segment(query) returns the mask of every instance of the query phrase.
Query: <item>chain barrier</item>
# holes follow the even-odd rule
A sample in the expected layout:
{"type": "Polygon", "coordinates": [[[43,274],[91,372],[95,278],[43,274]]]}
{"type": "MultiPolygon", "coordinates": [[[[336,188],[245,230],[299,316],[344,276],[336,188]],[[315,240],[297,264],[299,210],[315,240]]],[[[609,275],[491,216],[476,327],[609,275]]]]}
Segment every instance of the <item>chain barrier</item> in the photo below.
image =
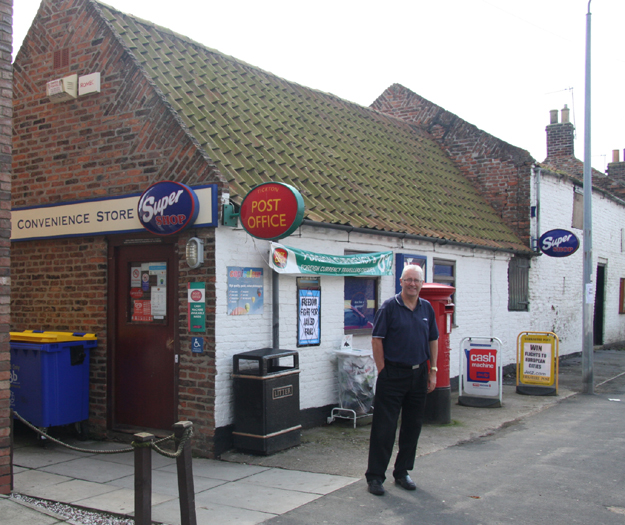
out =
{"type": "Polygon", "coordinates": [[[149,447],[159,454],[172,459],[176,459],[181,455],[185,444],[190,440],[193,435],[193,427],[186,428],[175,452],[169,452],[159,447],[160,444],[171,440],[175,440],[175,435],[171,435],[154,441],[139,443],[132,441],[130,447],[112,450],[100,450],[86,449],[73,446],[63,442],[53,437],[24,419],[21,415],[14,411],[11,412],[23,423],[40,435],[53,442],[69,449],[80,452],[94,454],[116,454],[134,452],[135,448],[149,447]]]}

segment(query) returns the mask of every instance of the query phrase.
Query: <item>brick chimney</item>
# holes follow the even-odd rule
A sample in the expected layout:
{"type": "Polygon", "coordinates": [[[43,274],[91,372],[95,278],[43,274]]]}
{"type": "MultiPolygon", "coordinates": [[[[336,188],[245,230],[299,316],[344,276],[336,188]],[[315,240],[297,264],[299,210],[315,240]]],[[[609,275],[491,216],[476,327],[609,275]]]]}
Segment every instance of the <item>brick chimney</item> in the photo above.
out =
{"type": "Polygon", "coordinates": [[[574,157],[574,126],[569,120],[569,109],[566,104],[561,111],[561,122],[558,124],[558,110],[550,110],[550,124],[546,127],[547,137],[547,159],[554,157],[574,157]]]}
{"type": "Polygon", "coordinates": [[[619,183],[621,185],[625,184],[625,149],[623,153],[624,157],[622,162],[620,161],[619,156],[619,150],[613,150],[612,162],[608,164],[607,169],[608,178],[612,181],[619,183]]]}

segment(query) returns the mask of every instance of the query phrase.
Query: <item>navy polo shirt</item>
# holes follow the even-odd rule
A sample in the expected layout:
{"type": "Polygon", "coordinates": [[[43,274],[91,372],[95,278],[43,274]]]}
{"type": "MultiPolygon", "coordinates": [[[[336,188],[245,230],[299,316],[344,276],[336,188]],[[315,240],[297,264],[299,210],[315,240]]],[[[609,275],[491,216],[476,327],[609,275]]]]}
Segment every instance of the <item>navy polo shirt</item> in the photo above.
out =
{"type": "Polygon", "coordinates": [[[375,315],[372,337],[383,339],[384,357],[390,361],[411,365],[421,364],[430,358],[429,342],[438,339],[439,335],[434,310],[430,302],[419,297],[414,310],[410,310],[404,303],[400,293],[385,301],[375,315]]]}

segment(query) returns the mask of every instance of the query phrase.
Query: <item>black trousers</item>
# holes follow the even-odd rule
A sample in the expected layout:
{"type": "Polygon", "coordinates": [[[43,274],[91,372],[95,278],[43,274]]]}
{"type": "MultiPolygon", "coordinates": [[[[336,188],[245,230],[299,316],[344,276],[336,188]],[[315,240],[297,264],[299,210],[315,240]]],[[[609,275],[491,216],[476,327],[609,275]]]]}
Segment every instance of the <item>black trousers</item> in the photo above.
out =
{"type": "Polygon", "coordinates": [[[427,392],[427,363],[423,363],[418,369],[400,368],[387,364],[377,378],[370,441],[368,468],[366,474],[367,482],[376,479],[383,481],[393,451],[399,415],[401,411],[401,422],[398,446],[398,452],[394,467],[393,475],[395,478],[407,475],[414,467],[417,445],[423,422],[427,392]]]}

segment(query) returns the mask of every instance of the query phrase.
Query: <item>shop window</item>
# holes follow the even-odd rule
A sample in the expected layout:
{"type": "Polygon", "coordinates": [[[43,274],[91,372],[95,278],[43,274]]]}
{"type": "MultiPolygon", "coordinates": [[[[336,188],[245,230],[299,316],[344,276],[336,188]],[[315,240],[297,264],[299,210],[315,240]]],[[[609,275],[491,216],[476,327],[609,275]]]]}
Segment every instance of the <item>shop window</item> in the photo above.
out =
{"type": "Polygon", "coordinates": [[[508,292],[509,298],[508,311],[529,311],[529,277],[530,259],[516,256],[509,261],[508,276],[508,292]]]}
{"type": "MultiPolygon", "coordinates": [[[[433,282],[436,283],[443,284],[456,287],[455,278],[455,262],[446,260],[434,259],[433,262],[433,282]]],[[[456,320],[455,313],[456,308],[454,308],[454,312],[452,320],[454,326],[456,325],[455,320],[456,320]]],[[[451,295],[451,302],[455,304],[455,293],[451,295]]]]}
{"type": "Polygon", "coordinates": [[[373,326],[374,317],[378,307],[377,293],[378,283],[378,278],[368,277],[344,277],[344,328],[346,333],[370,333],[373,326]]]}

